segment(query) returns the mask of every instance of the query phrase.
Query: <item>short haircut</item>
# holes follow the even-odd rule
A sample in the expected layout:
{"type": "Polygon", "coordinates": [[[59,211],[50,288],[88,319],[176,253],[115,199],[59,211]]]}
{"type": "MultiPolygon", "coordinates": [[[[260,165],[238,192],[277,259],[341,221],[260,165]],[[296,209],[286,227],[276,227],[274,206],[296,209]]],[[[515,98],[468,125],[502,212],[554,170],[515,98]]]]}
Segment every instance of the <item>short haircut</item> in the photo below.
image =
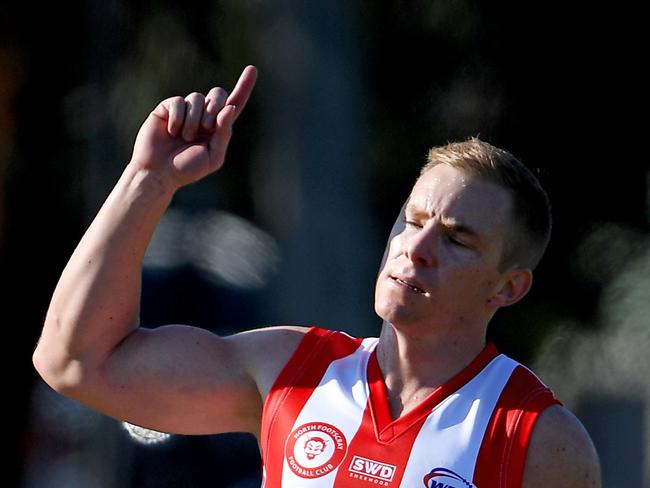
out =
{"type": "Polygon", "coordinates": [[[439,164],[445,164],[458,169],[469,175],[494,183],[508,191],[512,197],[512,224],[505,238],[505,244],[500,266],[502,270],[515,266],[534,269],[540,261],[549,242],[552,224],[551,207],[548,196],[535,175],[522,163],[509,152],[491,145],[475,137],[463,142],[456,142],[430,149],[427,158],[427,163],[423,166],[420,175],[439,164]]]}

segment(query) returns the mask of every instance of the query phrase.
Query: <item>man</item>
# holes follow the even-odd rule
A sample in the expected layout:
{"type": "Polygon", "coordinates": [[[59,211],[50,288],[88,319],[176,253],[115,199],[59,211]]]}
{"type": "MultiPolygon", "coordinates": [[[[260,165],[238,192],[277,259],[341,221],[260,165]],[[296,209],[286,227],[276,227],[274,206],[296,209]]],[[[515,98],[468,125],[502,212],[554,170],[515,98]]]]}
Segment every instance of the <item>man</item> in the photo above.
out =
{"type": "Polygon", "coordinates": [[[532,373],[484,343],[487,324],[498,308],[517,302],[531,286],[532,270],[547,244],[549,225],[543,192],[510,154],[476,140],[432,151],[404,209],[403,230],[399,224],[377,281],[375,309],[384,322],[379,339],[354,339],[342,333],[317,328],[285,327],[264,328],[222,338],[202,329],[173,324],[150,331],[138,326],[142,258],[155,227],[176,190],[221,168],[234,123],[252,92],[257,73],[251,65],[244,70],[232,93],[215,87],[205,96],[195,93],[162,101],[143,123],[136,139],[132,159],[71,257],[54,292],[34,359],[37,370],[54,389],[109,415],[159,431],[192,434],[244,431],[257,435],[263,453],[265,486],[404,486],[451,487],[541,486],[600,487],[598,461],[589,437],[577,419],[562,407],[532,373]],[[503,174],[472,162],[477,158],[505,168],[503,174]],[[459,166],[449,154],[467,149],[470,153],[459,166]],[[510,188],[524,187],[523,197],[510,188]]]}

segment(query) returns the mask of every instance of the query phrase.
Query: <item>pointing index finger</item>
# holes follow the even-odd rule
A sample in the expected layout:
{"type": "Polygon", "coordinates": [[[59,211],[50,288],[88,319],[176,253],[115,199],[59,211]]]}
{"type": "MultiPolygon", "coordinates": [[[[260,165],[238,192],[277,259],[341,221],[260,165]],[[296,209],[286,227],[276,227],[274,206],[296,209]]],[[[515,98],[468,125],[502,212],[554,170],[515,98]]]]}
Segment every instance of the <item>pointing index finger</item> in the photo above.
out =
{"type": "Polygon", "coordinates": [[[232,105],[236,107],[235,119],[237,118],[245,106],[251,94],[257,78],[257,70],[255,66],[249,65],[242,72],[235,86],[227,100],[225,105],[232,105]]]}

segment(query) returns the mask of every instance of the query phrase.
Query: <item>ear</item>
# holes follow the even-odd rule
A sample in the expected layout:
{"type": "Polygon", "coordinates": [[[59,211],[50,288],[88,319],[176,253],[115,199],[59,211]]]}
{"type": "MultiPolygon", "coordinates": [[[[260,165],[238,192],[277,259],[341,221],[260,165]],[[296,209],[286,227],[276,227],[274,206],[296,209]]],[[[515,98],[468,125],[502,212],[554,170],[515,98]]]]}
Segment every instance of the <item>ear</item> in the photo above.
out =
{"type": "Polygon", "coordinates": [[[496,308],[512,305],[522,299],[528,292],[532,285],[532,270],[525,268],[516,268],[510,270],[505,273],[500,286],[492,297],[488,301],[488,306],[496,308]]]}

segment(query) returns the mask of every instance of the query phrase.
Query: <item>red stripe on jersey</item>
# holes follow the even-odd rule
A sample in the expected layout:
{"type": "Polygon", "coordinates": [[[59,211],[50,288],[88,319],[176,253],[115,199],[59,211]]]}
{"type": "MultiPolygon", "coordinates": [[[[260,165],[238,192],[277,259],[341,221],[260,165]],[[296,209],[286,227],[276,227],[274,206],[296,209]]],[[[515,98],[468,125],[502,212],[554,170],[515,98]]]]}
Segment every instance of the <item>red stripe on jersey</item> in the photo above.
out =
{"type": "Polygon", "coordinates": [[[369,362],[368,379],[370,390],[370,396],[369,401],[376,424],[377,436],[377,442],[389,442],[394,438],[401,435],[416,424],[421,424],[436,406],[454,392],[461,388],[471,380],[493,360],[499,353],[495,346],[489,343],[471,363],[448,381],[433,391],[414,408],[393,421],[388,402],[387,389],[376,356],[376,350],[373,351],[369,362]]]}
{"type": "Polygon", "coordinates": [[[284,446],[271,446],[271,439],[287,439],[293,427],[293,423],[332,362],[353,353],[363,341],[335,331],[312,327],[301,341],[296,350],[278,376],[265,401],[262,418],[261,443],[266,471],[266,486],[281,486],[282,476],[282,468],[284,464],[284,446]],[[291,401],[284,402],[290,394],[291,401]]]}
{"type": "MultiPolygon", "coordinates": [[[[357,487],[369,488],[368,482],[375,483],[390,482],[390,486],[399,486],[405,471],[415,440],[429,412],[422,416],[411,420],[398,435],[391,435],[386,440],[381,437],[382,431],[378,430],[378,426],[387,425],[392,422],[390,410],[387,402],[386,389],[374,350],[371,354],[368,364],[368,379],[370,391],[370,397],[365,409],[359,429],[349,444],[348,452],[338,471],[334,486],[357,487]],[[378,408],[373,408],[373,396],[375,405],[382,405],[378,408]]],[[[388,431],[393,432],[392,428],[388,431]]]]}
{"type": "Polygon", "coordinates": [[[479,453],[474,473],[474,483],[482,488],[521,488],[528,447],[535,423],[541,412],[549,406],[561,403],[553,397],[552,392],[531,372],[523,366],[518,366],[513,372],[500,396],[485,433],[479,453]]]}

